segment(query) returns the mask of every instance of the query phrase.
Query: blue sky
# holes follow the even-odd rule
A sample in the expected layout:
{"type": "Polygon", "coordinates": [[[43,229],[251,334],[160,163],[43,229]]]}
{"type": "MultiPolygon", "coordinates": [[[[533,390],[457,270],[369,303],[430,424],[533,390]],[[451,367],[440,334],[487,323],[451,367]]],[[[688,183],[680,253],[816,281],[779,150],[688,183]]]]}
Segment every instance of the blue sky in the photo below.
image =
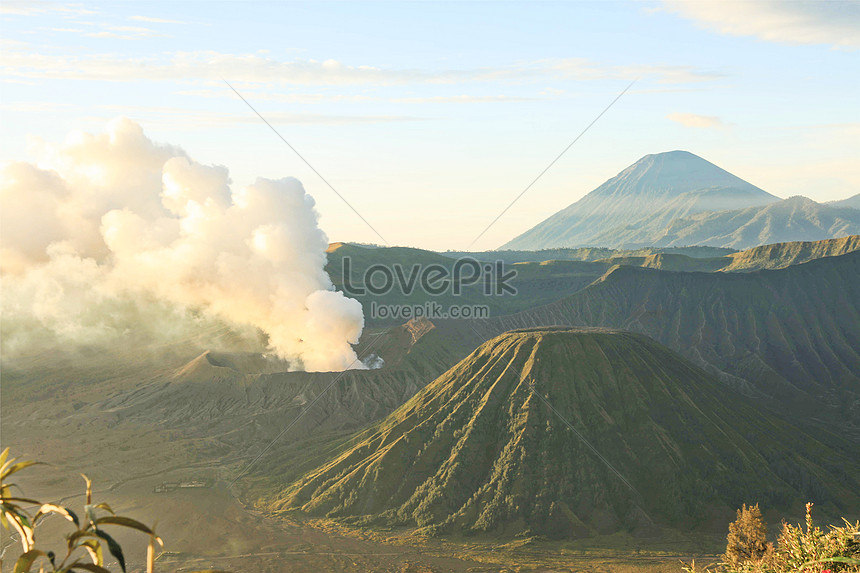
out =
{"type": "Polygon", "coordinates": [[[150,138],[182,147],[195,160],[229,167],[235,187],[250,183],[257,177],[298,177],[317,201],[321,223],[331,240],[382,242],[371,230],[237,98],[221,79],[229,80],[390,243],[436,249],[463,249],[633,79],[638,81],[474,247],[494,248],[574,201],[645,154],[684,148],[781,197],[802,194],[822,202],[860,193],[860,5],[856,2],[670,2],[421,2],[399,3],[277,2],[3,3],[0,71],[3,136],[0,160],[26,160],[34,137],[58,143],[75,130],[100,132],[111,118],[124,115],[140,123],[150,138]]]}

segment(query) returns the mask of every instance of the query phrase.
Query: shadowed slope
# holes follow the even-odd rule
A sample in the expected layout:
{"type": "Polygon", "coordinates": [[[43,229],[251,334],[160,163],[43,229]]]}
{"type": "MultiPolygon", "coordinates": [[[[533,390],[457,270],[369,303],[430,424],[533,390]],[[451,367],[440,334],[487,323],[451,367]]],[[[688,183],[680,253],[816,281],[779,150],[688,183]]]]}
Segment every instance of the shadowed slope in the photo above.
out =
{"type": "Polygon", "coordinates": [[[624,530],[648,531],[656,524],[688,525],[712,518],[725,518],[739,503],[756,500],[781,509],[809,498],[829,506],[857,505],[855,464],[782,422],[760,413],[703,371],[644,336],[622,332],[547,328],[506,333],[489,341],[386,418],[350,441],[339,456],[297,481],[273,506],[279,509],[300,509],[311,514],[353,518],[358,523],[400,524],[452,531],[573,537],[624,530]],[[605,457],[605,464],[588,444],[605,457]]]}
{"type": "Polygon", "coordinates": [[[519,314],[483,322],[478,326],[488,337],[509,329],[549,324],[567,324],[619,328],[644,333],[750,393],[767,398],[768,403],[809,423],[814,417],[823,425],[856,431],[860,424],[860,251],[825,258],[779,270],[744,273],[677,273],[644,268],[617,267],[587,288],[558,302],[519,314]]]}

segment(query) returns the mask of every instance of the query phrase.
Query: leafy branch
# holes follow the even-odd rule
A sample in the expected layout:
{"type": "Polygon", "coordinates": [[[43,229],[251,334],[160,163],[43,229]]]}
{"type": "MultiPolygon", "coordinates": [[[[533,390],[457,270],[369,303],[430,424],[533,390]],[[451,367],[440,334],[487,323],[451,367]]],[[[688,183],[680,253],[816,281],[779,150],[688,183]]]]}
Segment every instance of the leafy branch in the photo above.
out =
{"type": "MultiPolygon", "coordinates": [[[[131,518],[117,515],[107,503],[94,504],[92,497],[92,481],[83,474],[86,485],[86,500],[83,515],[79,516],[69,508],[11,494],[13,489],[21,490],[16,484],[9,482],[10,477],[22,470],[42,463],[33,461],[19,461],[9,457],[9,447],[0,454],[0,521],[4,528],[17,534],[21,542],[22,553],[15,562],[13,573],[31,573],[38,566],[38,573],[69,573],[75,571],[87,571],[93,573],[112,573],[105,565],[105,549],[118,563],[121,570],[126,573],[126,559],[121,546],[104,528],[115,526],[139,531],[149,537],[146,558],[146,573],[153,573],[155,569],[156,550],[164,545],[162,540],[151,527],[131,518]],[[58,561],[59,556],[52,551],[45,551],[36,547],[36,528],[42,520],[52,515],[59,515],[76,528],[66,536],[66,554],[58,561]],[[34,515],[26,507],[39,507],[34,515]]],[[[214,570],[206,570],[193,573],[227,573],[214,570]]]]}

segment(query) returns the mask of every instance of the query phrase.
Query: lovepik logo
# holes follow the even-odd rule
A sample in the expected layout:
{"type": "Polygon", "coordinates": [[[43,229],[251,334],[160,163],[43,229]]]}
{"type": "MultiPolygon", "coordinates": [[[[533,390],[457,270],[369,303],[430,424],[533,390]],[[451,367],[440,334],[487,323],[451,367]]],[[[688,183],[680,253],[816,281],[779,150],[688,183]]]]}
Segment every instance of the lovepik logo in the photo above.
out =
{"type": "Polygon", "coordinates": [[[453,295],[458,296],[462,294],[465,288],[480,284],[484,296],[517,295],[517,290],[511,283],[518,275],[516,269],[506,269],[504,261],[482,262],[470,257],[458,258],[451,267],[437,263],[426,265],[416,263],[408,267],[399,263],[389,264],[376,263],[366,268],[358,281],[354,281],[351,257],[343,257],[342,263],[343,291],[349,296],[384,295],[396,288],[408,297],[418,289],[432,296],[438,296],[448,292],[453,295]]]}

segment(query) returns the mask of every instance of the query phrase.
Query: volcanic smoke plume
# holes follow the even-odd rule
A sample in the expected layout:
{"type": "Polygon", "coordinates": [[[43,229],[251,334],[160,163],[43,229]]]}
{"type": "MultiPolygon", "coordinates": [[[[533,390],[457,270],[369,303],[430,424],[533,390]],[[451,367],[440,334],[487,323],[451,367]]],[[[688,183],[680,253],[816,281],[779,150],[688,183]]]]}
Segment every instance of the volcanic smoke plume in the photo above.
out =
{"type": "Polygon", "coordinates": [[[364,321],[360,303],[335,291],[324,269],[328,239],[319,227],[313,201],[296,178],[260,179],[246,188],[232,189],[226,167],[197,164],[180,148],[152,143],[137,123],[122,117],[109,123],[105,134],[72,134],[61,146],[36,145],[37,164],[18,162],[4,164],[0,173],[0,270],[2,277],[3,356],[7,358],[55,346],[108,345],[148,342],[171,343],[222,322],[240,335],[262,331],[267,336],[269,349],[297,369],[321,371],[362,367],[351,345],[357,343],[364,321]]]}

